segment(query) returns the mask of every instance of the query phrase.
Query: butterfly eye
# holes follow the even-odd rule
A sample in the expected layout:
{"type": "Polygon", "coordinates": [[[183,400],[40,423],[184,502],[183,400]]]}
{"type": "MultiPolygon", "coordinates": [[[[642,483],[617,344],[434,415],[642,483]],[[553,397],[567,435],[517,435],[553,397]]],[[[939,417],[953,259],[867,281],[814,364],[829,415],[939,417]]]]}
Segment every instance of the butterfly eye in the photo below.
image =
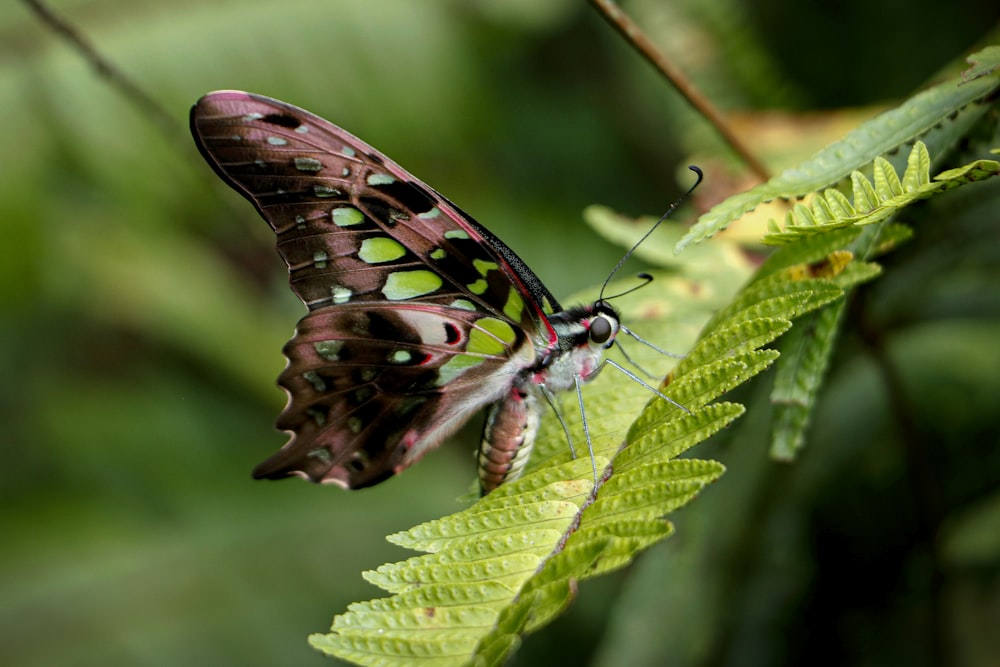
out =
{"type": "Polygon", "coordinates": [[[612,334],[613,328],[609,319],[603,315],[599,315],[592,320],[589,329],[589,338],[593,343],[602,344],[608,341],[612,334]]]}

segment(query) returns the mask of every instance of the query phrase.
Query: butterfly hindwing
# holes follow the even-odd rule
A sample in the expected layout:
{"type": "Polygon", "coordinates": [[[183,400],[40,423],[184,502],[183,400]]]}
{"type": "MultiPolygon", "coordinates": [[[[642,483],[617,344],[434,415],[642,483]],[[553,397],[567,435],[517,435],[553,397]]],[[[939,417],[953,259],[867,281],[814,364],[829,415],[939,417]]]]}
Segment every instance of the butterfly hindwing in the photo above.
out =
{"type": "Polygon", "coordinates": [[[285,349],[289,362],[278,383],[289,392],[289,402],[277,425],[293,435],[288,444],[254,471],[257,476],[278,477],[295,474],[352,488],[374,484],[408,466],[483,406],[507,395],[519,372],[536,363],[538,350],[552,349],[557,337],[544,312],[560,308],[550,293],[506,245],[440,195],[363,142],[315,115],[275,100],[234,90],[205,95],[192,110],[192,130],[201,153],[224,180],[251,201],[276,233],[278,250],[288,266],[292,289],[310,309],[285,349]]]}
{"type": "Polygon", "coordinates": [[[256,476],[278,478],[298,473],[317,481],[335,481],[351,488],[370,485],[408,466],[462,423],[474,410],[497,399],[510,382],[512,374],[530,362],[531,345],[525,345],[523,334],[505,322],[473,312],[420,304],[360,304],[318,310],[306,316],[299,324],[295,337],[284,347],[289,364],[278,380],[293,398],[278,420],[278,427],[294,433],[289,444],[256,469],[256,476]]]}

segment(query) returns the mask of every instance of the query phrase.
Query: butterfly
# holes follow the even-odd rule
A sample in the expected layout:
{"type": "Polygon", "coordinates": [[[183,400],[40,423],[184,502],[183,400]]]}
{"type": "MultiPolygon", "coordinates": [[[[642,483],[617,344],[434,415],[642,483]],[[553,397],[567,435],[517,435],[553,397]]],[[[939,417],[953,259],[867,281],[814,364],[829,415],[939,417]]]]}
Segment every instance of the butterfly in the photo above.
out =
{"type": "Polygon", "coordinates": [[[277,381],[289,398],[275,425],[292,435],[286,445],[254,469],[255,478],[299,477],[352,489],[374,485],[404,470],[484,408],[488,409],[478,456],[480,485],[484,494],[519,475],[527,461],[539,426],[542,403],[593,379],[622,328],[619,313],[604,300],[564,309],[528,266],[507,245],[454,204],[369,145],[326,120],[287,103],[242,91],[218,91],[203,96],[191,110],[190,128],[201,154],[225,182],[250,201],[276,234],[278,251],[288,266],[290,287],[309,309],[283,350],[288,364],[277,381]]]}

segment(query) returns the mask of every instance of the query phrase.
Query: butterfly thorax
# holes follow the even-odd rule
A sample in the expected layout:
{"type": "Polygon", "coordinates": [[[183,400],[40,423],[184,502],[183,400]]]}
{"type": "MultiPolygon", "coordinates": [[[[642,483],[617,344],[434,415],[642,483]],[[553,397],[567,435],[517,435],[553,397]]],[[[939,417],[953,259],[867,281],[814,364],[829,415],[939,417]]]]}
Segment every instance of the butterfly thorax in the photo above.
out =
{"type": "Polygon", "coordinates": [[[556,345],[544,355],[543,363],[531,376],[532,383],[545,385],[549,389],[556,392],[573,389],[576,377],[586,382],[595,376],[603,360],[604,351],[612,346],[619,330],[620,317],[616,310],[605,302],[599,301],[592,304],[573,307],[549,316],[549,321],[557,337],[556,345]]]}
{"type": "Polygon", "coordinates": [[[604,351],[612,346],[619,330],[619,313],[604,301],[573,308],[550,315],[548,321],[556,335],[554,345],[540,347],[536,365],[525,372],[522,380],[513,384],[507,394],[490,407],[485,424],[478,458],[481,490],[485,494],[498,486],[519,476],[528,460],[537,434],[541,404],[555,393],[575,388],[578,383],[588,382],[596,377],[602,366],[604,351]]]}

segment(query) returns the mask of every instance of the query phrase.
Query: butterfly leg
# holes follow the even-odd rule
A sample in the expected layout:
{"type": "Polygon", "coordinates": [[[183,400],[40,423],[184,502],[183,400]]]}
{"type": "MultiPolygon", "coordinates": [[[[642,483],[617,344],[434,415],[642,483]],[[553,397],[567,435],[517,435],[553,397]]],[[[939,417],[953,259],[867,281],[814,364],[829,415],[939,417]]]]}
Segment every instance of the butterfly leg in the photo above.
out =
{"type": "Polygon", "coordinates": [[[576,459],[576,453],[571,434],[568,426],[560,410],[553,393],[543,384],[539,384],[538,387],[559,421],[566,437],[567,443],[571,453],[572,458],[576,459]]]}
{"type": "Polygon", "coordinates": [[[692,413],[690,409],[667,396],[651,385],[643,380],[636,374],[610,359],[606,359],[602,361],[601,366],[609,365],[621,372],[634,381],[674,406],[689,414],[692,413]]]}
{"type": "Polygon", "coordinates": [[[593,448],[586,414],[584,406],[582,391],[582,385],[583,379],[578,375],[574,375],[574,381],[582,422],[583,429],[592,466],[594,484],[596,489],[598,482],[598,476],[593,448]]]}

